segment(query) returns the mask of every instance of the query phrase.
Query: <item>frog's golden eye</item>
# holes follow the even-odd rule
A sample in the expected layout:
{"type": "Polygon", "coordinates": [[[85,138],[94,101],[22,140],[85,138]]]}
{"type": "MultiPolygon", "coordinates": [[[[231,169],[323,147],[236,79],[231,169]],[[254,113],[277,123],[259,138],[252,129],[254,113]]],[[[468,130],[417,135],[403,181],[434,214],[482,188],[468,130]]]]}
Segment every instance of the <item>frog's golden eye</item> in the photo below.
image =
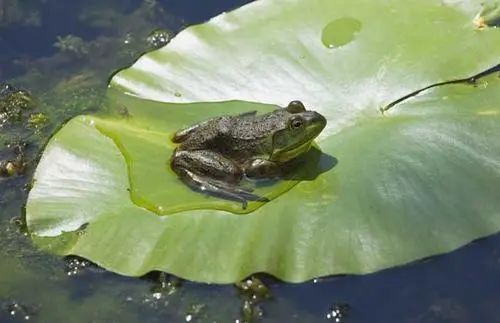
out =
{"type": "Polygon", "coordinates": [[[298,116],[296,116],[291,118],[289,125],[291,129],[297,129],[302,127],[304,123],[302,118],[298,116]]]}
{"type": "Polygon", "coordinates": [[[291,102],[290,102],[286,109],[288,112],[293,113],[299,113],[304,112],[306,111],[305,107],[301,101],[296,100],[291,102]]]}

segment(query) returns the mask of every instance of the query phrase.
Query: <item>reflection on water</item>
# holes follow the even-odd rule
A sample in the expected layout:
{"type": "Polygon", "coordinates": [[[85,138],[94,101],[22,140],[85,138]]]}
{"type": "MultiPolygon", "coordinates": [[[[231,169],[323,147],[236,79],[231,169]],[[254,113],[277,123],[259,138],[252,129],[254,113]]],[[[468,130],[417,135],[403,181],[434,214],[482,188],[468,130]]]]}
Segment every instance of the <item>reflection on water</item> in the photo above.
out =
{"type": "MultiPolygon", "coordinates": [[[[139,279],[124,277],[104,271],[84,260],[76,258],[63,259],[36,251],[26,233],[22,210],[37,154],[49,136],[63,121],[77,114],[96,109],[100,104],[100,89],[104,89],[107,76],[115,69],[130,63],[141,52],[149,49],[146,37],[159,28],[175,33],[185,24],[198,23],[250,0],[217,0],[210,1],[188,0],[109,0],[69,1],[47,0],[0,0],[0,82],[28,88],[36,98],[36,110],[48,115],[49,124],[46,128],[28,129],[28,120],[14,120],[0,130],[0,160],[16,160],[15,147],[22,146],[25,156],[29,162],[24,172],[0,177],[0,322],[31,320],[45,322],[87,322],[91,321],[150,322],[233,322],[246,314],[265,322],[311,322],[334,321],[342,313],[345,322],[498,322],[500,301],[500,234],[479,241],[447,255],[365,276],[337,276],[300,284],[284,284],[264,275],[257,276],[271,291],[273,298],[260,300],[256,309],[246,295],[242,299],[235,287],[190,283],[159,273],[153,273],[139,279]]],[[[320,166],[301,175],[303,180],[312,180],[325,171],[334,171],[338,160],[313,149],[309,160],[320,166]]],[[[349,37],[356,28],[347,26],[349,37]]],[[[157,34],[156,40],[161,41],[163,34],[157,34]]]]}

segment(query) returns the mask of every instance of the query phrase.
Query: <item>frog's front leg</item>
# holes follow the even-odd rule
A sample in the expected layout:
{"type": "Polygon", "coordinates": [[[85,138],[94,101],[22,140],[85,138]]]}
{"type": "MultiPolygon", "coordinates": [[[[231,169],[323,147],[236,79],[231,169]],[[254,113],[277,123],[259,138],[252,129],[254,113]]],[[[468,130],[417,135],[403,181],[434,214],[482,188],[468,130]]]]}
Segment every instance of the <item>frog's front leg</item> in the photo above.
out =
{"type": "Polygon", "coordinates": [[[203,192],[223,198],[238,201],[242,203],[243,209],[246,209],[248,201],[268,201],[268,199],[251,193],[251,190],[237,187],[243,176],[243,173],[240,167],[232,161],[213,151],[203,150],[187,151],[183,150],[179,151],[176,150],[171,161],[171,166],[183,182],[195,190],[203,192]]]}
{"type": "Polygon", "coordinates": [[[250,178],[258,179],[269,178],[269,179],[281,177],[282,173],[281,169],[277,163],[268,160],[262,159],[257,158],[250,161],[244,165],[244,171],[246,176],[250,178]]]}

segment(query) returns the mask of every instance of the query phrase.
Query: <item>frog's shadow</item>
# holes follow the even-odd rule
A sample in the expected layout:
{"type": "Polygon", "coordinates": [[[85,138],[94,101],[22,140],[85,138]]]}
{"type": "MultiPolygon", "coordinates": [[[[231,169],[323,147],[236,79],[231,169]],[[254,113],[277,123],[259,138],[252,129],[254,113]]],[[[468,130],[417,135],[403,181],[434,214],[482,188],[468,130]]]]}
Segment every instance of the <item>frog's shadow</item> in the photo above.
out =
{"type": "Polygon", "coordinates": [[[306,153],[284,165],[283,170],[284,174],[283,179],[286,180],[311,181],[316,179],[319,175],[328,171],[335,167],[338,163],[338,160],[333,156],[324,153],[316,147],[311,147],[311,149],[306,153]]]}
{"type": "Polygon", "coordinates": [[[334,156],[323,153],[322,151],[315,147],[311,147],[309,151],[282,166],[283,176],[277,180],[258,180],[257,186],[263,187],[264,186],[271,186],[280,180],[301,181],[314,181],[319,175],[328,171],[335,167],[338,163],[338,161],[334,156]]]}

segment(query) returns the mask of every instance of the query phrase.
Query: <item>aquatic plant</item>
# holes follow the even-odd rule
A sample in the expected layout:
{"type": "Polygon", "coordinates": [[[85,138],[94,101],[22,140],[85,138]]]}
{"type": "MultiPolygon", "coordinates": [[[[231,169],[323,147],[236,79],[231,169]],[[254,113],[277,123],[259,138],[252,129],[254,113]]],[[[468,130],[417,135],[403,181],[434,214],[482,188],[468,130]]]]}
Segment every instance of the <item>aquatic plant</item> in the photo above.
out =
{"type": "Polygon", "coordinates": [[[349,2],[297,0],[289,1],[261,0],[181,32],[166,46],[141,57],[133,66],[113,76],[107,115],[76,117],[55,135],[41,159],[27,206],[27,223],[33,239],[40,247],[62,255],[75,254],[89,259],[110,270],[127,275],[140,275],[157,268],[192,280],[223,283],[234,282],[256,272],[267,272],[287,281],[298,282],[319,276],[343,273],[367,273],[452,250],[472,240],[499,231],[498,167],[499,151],[500,81],[496,73],[480,79],[475,86],[460,84],[439,87],[403,102],[382,115],[379,109],[401,96],[436,82],[466,78],[498,64],[500,33],[494,28],[477,29],[472,20],[482,9],[480,3],[428,0],[414,2],[357,0],[349,2]],[[339,163],[311,180],[302,181],[288,191],[273,192],[278,198],[250,213],[243,215],[207,207],[200,211],[184,205],[174,214],[164,215],[160,207],[168,207],[172,195],[181,202],[191,198],[194,204],[202,205],[194,194],[162,179],[168,178],[169,135],[179,127],[223,112],[235,114],[252,106],[264,111],[271,105],[284,105],[295,98],[328,117],[328,125],[318,143],[323,152],[335,157],[339,163]],[[236,99],[261,103],[229,101],[236,99]]]}

